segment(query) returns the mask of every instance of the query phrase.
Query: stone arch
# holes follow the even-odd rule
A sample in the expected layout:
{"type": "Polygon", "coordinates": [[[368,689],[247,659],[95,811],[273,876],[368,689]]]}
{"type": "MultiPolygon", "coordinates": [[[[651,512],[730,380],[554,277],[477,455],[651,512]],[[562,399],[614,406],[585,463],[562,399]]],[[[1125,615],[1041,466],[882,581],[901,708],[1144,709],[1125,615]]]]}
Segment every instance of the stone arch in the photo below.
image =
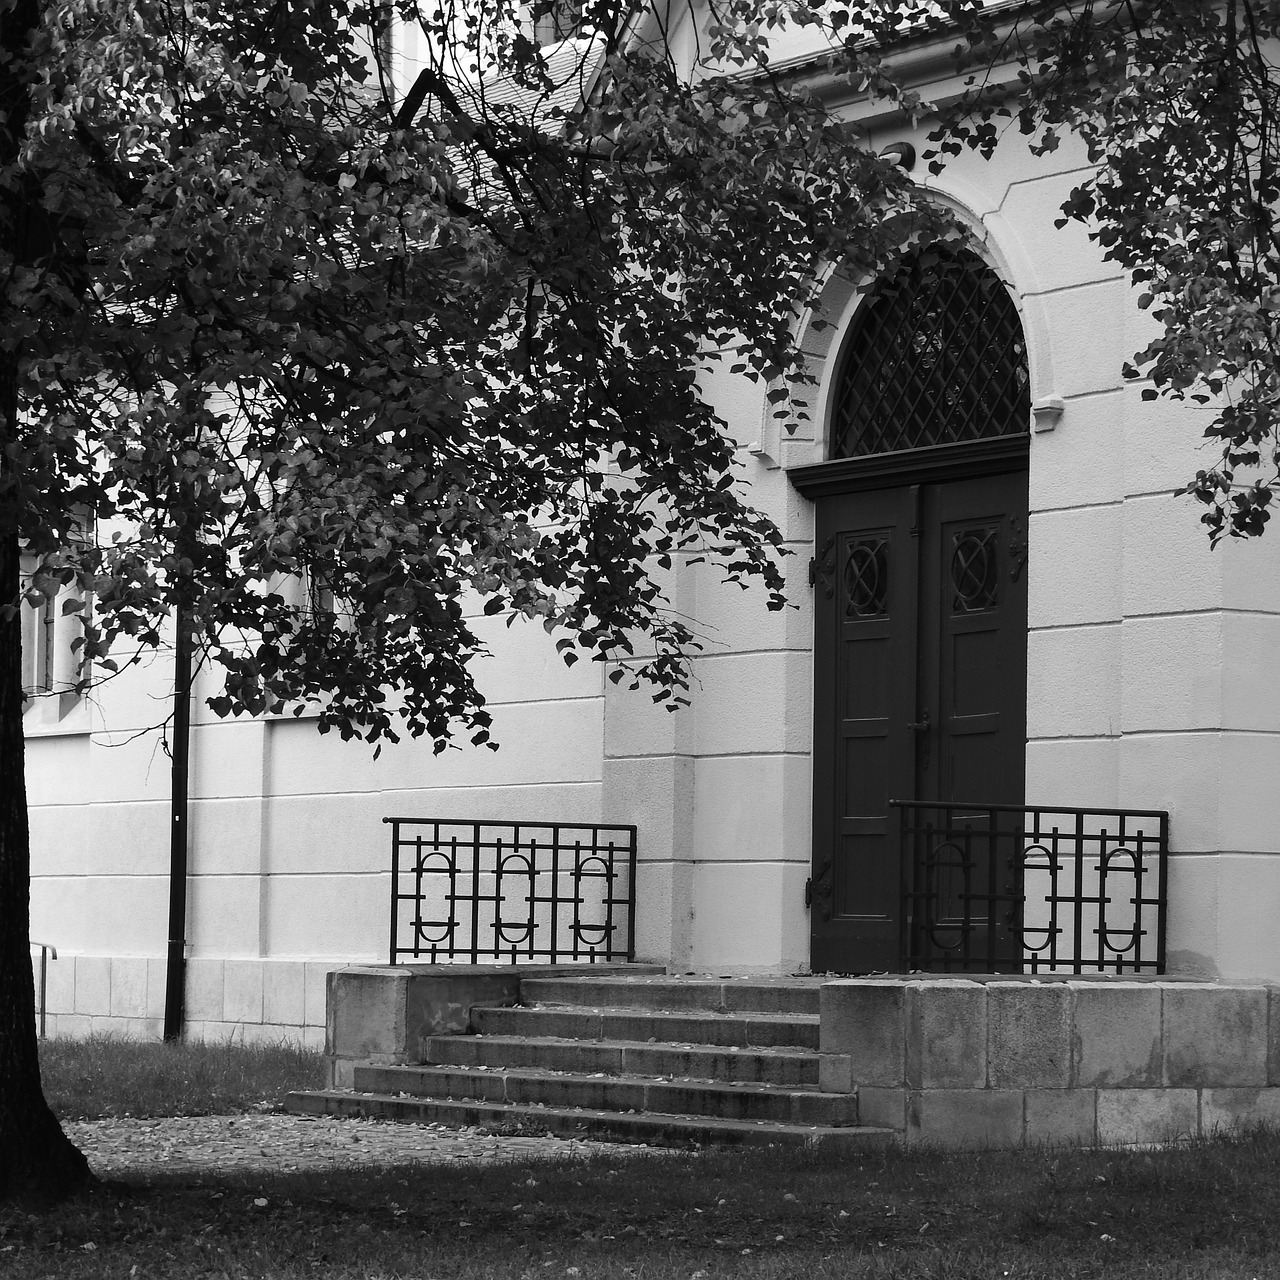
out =
{"type": "Polygon", "coordinates": [[[893,271],[882,275],[857,311],[840,349],[828,422],[828,454],[834,457],[855,457],[1025,433],[1029,421],[1030,401],[1025,338],[1016,306],[1000,278],[983,259],[966,246],[927,246],[904,256],[893,271]]]}
{"type": "MultiPolygon", "coordinates": [[[[976,200],[941,188],[934,179],[928,186],[928,197],[949,209],[966,232],[965,245],[1001,279],[1018,313],[1025,342],[1033,430],[1052,428],[1062,410],[1057,396],[1046,322],[1038,296],[1039,290],[1030,261],[1012,228],[999,213],[975,214],[976,200]]],[[[787,460],[792,465],[828,461],[828,427],[840,373],[840,354],[859,313],[879,282],[878,278],[852,276],[841,262],[830,265],[803,325],[801,347],[817,381],[803,403],[797,398],[794,405],[808,415],[811,432],[800,432],[787,460]]]]}

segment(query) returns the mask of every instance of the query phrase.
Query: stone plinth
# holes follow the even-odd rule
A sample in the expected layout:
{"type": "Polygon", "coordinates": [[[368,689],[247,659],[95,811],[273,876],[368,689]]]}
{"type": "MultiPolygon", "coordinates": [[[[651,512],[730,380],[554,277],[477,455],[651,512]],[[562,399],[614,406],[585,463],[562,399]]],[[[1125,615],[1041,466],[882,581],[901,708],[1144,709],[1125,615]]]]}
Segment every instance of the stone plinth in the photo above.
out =
{"type": "Polygon", "coordinates": [[[828,982],[821,988],[821,1088],[859,1091],[862,1121],[900,1129],[905,1141],[957,1148],[1010,1147],[1048,1143],[1134,1144],[1205,1135],[1236,1126],[1277,1122],[1280,1105],[1280,990],[1263,984],[1003,976],[851,979],[828,982]]]}

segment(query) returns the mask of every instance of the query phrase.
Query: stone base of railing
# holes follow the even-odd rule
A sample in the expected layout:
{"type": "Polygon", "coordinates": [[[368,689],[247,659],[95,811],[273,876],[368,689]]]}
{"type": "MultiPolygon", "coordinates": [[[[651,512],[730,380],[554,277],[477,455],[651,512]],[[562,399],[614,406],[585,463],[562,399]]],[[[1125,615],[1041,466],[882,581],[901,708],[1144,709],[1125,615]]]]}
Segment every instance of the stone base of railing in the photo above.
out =
{"type": "Polygon", "coordinates": [[[1139,1144],[1206,1136],[1241,1125],[1280,1123],[1280,987],[1247,983],[1211,983],[1165,980],[1001,978],[978,979],[954,977],[834,980],[821,990],[821,1088],[837,1093],[857,1092],[860,1122],[897,1129],[907,1143],[957,1148],[1010,1147],[1048,1143],[1139,1144]]]}

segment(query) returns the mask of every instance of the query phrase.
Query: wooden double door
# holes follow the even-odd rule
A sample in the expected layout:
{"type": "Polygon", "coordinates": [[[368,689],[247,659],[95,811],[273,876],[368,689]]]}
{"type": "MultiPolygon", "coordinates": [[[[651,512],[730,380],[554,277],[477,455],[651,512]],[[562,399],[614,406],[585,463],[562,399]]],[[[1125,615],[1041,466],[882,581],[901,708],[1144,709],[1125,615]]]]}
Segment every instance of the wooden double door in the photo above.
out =
{"type": "Polygon", "coordinates": [[[1022,804],[1024,796],[1027,614],[1026,578],[1027,474],[1025,470],[936,483],[909,484],[818,498],[816,507],[814,845],[810,893],[813,971],[864,973],[896,969],[899,953],[901,874],[893,799],[1022,804]]]}

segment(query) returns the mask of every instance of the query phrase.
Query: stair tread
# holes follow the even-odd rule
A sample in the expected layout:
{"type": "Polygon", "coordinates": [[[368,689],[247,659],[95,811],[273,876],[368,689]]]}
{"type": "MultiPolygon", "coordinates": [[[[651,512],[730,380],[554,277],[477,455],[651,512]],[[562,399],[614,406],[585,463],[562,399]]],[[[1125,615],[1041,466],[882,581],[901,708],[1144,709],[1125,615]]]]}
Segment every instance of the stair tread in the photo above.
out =
{"type": "Polygon", "coordinates": [[[780,1121],[752,1120],[730,1120],[716,1117],[656,1112],[621,1112],[530,1103],[409,1098],[397,1095],[335,1090],[314,1090],[291,1093],[286,1098],[286,1110],[305,1111],[307,1101],[355,1106],[365,1102],[391,1114],[416,1108],[487,1113],[498,1119],[527,1117],[539,1121],[563,1121],[572,1125],[590,1121],[636,1129],[651,1128],[727,1134],[762,1134],[805,1138],[828,1137],[846,1140],[857,1137],[874,1137],[896,1142],[898,1135],[893,1130],[871,1126],[840,1126],[806,1125],[780,1121]]]}
{"type": "MultiPolygon", "coordinates": [[[[600,1048],[645,1049],[668,1048],[707,1055],[732,1053],[739,1057],[762,1056],[773,1058],[804,1060],[816,1059],[819,1055],[817,1050],[788,1046],[719,1046],[696,1042],[614,1039],[606,1039],[584,1042],[600,1048]]],[[[507,1045],[559,1046],[580,1045],[584,1043],[571,1037],[510,1035],[501,1033],[474,1033],[465,1038],[496,1046],[507,1045]]],[[[454,1039],[454,1036],[440,1035],[429,1039],[454,1039]]]]}
{"type": "Polygon", "coordinates": [[[537,1002],[532,1004],[508,1005],[474,1005],[478,1009],[498,1009],[528,1013],[548,1012],[590,1015],[620,1015],[629,1018],[640,1018],[648,1016],[717,1022],[736,1020],[752,1022],[782,1022],[813,1026],[820,1025],[820,1014],[810,1014],[729,1010],[725,1011],[681,1008],[668,1009],[645,1006],[622,1006],[603,1004],[566,1004],[537,1002]]]}
{"type": "Polygon", "coordinates": [[[564,1006],[594,1005],[680,1012],[754,1013],[780,1015],[819,1013],[822,980],[776,977],[738,977],[713,975],[627,977],[621,978],[578,975],[562,978],[531,978],[521,983],[522,997],[525,1003],[564,1006]]]}
{"type": "Polygon", "coordinates": [[[615,1039],[587,1040],[565,1036],[481,1034],[477,1035],[431,1037],[423,1046],[422,1064],[460,1068],[479,1066],[502,1069],[532,1068],[595,1076],[637,1075],[653,1079],[691,1079],[771,1083],[779,1085],[818,1084],[820,1056],[815,1049],[780,1046],[713,1045],[652,1039],[615,1039]]]}
{"type": "Polygon", "coordinates": [[[610,977],[574,976],[526,978],[524,983],[536,986],[551,984],[586,987],[586,986],[642,988],[663,988],[696,991],[729,990],[779,990],[801,992],[819,988],[830,979],[730,978],[681,978],[657,975],[610,977]]]}
{"type": "Polygon", "coordinates": [[[766,1082],[725,1081],[701,1077],[674,1077],[662,1074],[650,1075],[631,1073],[593,1073],[558,1071],[550,1068],[510,1066],[459,1065],[427,1063],[423,1064],[398,1064],[358,1069],[411,1076],[417,1074],[441,1076],[476,1073],[489,1077],[505,1075],[522,1079],[548,1079],[568,1083],[584,1083],[605,1079],[618,1083],[653,1084],[671,1083],[680,1087],[694,1086],[699,1088],[732,1093],[763,1093],[782,1096],[802,1094],[808,1097],[845,1096],[821,1092],[815,1085],[782,1085],[766,1082]]]}
{"type": "Polygon", "coordinates": [[[690,1042],[707,1045],[751,1047],[778,1046],[817,1050],[821,1022],[817,1014],[795,1014],[693,1010],[657,1010],[624,1006],[474,1005],[471,1010],[471,1025],[476,1031],[513,1035],[527,1033],[595,1041],[604,1038],[674,1044],[690,1042]]]}

